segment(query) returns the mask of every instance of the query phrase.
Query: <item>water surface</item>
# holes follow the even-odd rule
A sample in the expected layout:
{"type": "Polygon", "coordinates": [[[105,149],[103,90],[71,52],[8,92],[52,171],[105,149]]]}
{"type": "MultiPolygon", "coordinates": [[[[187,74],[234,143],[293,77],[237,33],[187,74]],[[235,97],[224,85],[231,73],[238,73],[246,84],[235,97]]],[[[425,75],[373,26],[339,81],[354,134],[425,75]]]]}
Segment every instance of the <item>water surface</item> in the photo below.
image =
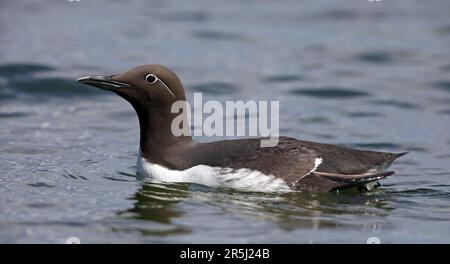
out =
{"type": "MultiPolygon", "coordinates": [[[[223,1],[126,1],[10,1],[0,2],[0,200],[0,243],[63,243],[71,236],[79,237],[82,243],[221,243],[365,243],[368,237],[377,236],[384,243],[450,242],[450,149],[450,26],[448,1],[354,1],[350,4],[339,1],[223,1]],[[156,184],[135,176],[138,135],[137,119],[131,107],[121,98],[74,82],[75,78],[89,74],[113,74],[145,63],[160,63],[175,69],[183,81],[190,101],[194,92],[203,92],[205,100],[253,99],[280,100],[281,114],[280,122],[281,134],[309,140],[340,144],[365,149],[396,152],[411,151],[392,167],[398,174],[382,182],[381,188],[369,193],[347,192],[323,194],[292,193],[288,194],[247,192],[189,184],[156,184]]],[[[201,142],[214,139],[198,138],[201,142]]]]}

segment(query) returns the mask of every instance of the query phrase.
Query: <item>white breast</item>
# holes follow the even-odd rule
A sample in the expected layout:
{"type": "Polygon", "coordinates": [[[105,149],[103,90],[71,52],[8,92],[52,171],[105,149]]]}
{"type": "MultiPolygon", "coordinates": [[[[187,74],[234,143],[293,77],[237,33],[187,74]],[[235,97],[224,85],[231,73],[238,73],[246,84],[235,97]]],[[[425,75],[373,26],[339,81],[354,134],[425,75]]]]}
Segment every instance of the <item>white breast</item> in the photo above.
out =
{"type": "Polygon", "coordinates": [[[185,170],[172,170],[157,164],[153,164],[147,161],[139,154],[137,162],[137,171],[139,175],[151,178],[154,180],[164,182],[184,182],[195,183],[204,185],[217,187],[219,186],[239,189],[251,191],[291,191],[286,182],[283,180],[272,175],[267,175],[259,171],[244,168],[240,169],[236,169],[217,167],[213,167],[205,165],[198,165],[185,170]]]}

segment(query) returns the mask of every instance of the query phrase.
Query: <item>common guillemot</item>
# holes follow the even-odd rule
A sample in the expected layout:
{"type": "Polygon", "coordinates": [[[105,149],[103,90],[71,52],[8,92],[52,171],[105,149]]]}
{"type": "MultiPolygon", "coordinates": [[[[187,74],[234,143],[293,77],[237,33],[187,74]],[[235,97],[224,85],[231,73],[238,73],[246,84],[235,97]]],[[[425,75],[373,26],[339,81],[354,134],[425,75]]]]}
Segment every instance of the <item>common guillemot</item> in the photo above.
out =
{"type": "Polygon", "coordinates": [[[328,191],[355,187],[368,188],[383,178],[392,175],[395,171],[386,171],[393,161],[406,153],[388,153],[353,149],[340,146],[299,140],[280,136],[278,146],[267,148],[260,148],[260,139],[255,138],[228,140],[205,143],[194,142],[189,135],[174,136],[171,130],[172,121],[178,114],[171,111],[172,104],[177,101],[186,101],[184,90],[180,80],[174,72],[161,65],[152,64],[139,66],[121,74],[106,76],[90,76],[79,78],[79,82],[114,92],[129,102],[137,112],[140,128],[140,145],[137,169],[139,174],[164,182],[188,182],[214,186],[221,186],[256,191],[328,191]]]}

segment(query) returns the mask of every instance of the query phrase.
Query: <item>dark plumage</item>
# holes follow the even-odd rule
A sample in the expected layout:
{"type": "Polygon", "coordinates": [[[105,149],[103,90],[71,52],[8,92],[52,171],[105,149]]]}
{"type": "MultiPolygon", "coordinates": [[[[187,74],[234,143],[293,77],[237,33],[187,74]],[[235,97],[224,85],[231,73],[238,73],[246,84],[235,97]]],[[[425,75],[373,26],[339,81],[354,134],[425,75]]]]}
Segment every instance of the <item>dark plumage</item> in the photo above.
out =
{"type": "Polygon", "coordinates": [[[234,169],[247,168],[260,171],[266,174],[274,175],[285,180],[289,186],[297,190],[320,191],[326,191],[356,187],[366,188],[367,184],[391,175],[395,172],[384,170],[397,158],[407,153],[398,154],[358,150],[335,145],[304,141],[300,141],[294,138],[280,137],[277,147],[260,148],[260,139],[256,138],[218,141],[207,143],[201,143],[193,142],[187,145],[181,152],[179,147],[173,152],[169,149],[166,158],[162,158],[159,163],[172,169],[183,170],[200,164],[212,166],[233,168],[234,169]],[[317,157],[323,160],[314,173],[308,174],[314,168],[317,157]],[[183,158],[189,155],[189,159],[183,158]]]}
{"type": "Polygon", "coordinates": [[[326,191],[356,187],[365,188],[370,184],[395,173],[386,170],[394,160],[406,154],[402,153],[396,154],[352,149],[340,146],[298,140],[293,138],[281,137],[277,146],[260,148],[260,139],[254,138],[201,143],[196,142],[189,136],[174,136],[170,130],[172,121],[178,114],[171,113],[170,109],[173,102],[180,100],[185,101],[184,89],[176,74],[161,65],[143,65],[135,68],[125,73],[112,76],[95,76],[80,78],[78,81],[104,89],[113,91],[131,103],[138,115],[140,126],[140,150],[143,157],[149,162],[160,165],[173,170],[185,170],[197,165],[237,169],[245,168],[259,171],[267,175],[273,175],[283,179],[292,189],[308,191],[326,191]],[[159,79],[153,83],[154,78],[148,74],[154,75],[159,79]]]}

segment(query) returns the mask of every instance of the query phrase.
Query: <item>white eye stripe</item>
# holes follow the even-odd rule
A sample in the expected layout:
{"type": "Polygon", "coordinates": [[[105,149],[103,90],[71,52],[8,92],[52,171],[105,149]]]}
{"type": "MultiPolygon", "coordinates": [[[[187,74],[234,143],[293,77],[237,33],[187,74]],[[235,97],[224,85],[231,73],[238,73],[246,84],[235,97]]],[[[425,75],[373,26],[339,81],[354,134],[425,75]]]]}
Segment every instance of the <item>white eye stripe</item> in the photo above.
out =
{"type": "Polygon", "coordinates": [[[148,74],[145,79],[148,83],[152,85],[153,84],[154,84],[158,81],[162,82],[161,83],[174,98],[176,99],[175,95],[173,93],[164,82],[155,75],[153,74],[148,74]]]}
{"type": "Polygon", "coordinates": [[[172,96],[176,99],[175,95],[173,93],[168,87],[162,80],[158,79],[169,92],[172,96]]]}

